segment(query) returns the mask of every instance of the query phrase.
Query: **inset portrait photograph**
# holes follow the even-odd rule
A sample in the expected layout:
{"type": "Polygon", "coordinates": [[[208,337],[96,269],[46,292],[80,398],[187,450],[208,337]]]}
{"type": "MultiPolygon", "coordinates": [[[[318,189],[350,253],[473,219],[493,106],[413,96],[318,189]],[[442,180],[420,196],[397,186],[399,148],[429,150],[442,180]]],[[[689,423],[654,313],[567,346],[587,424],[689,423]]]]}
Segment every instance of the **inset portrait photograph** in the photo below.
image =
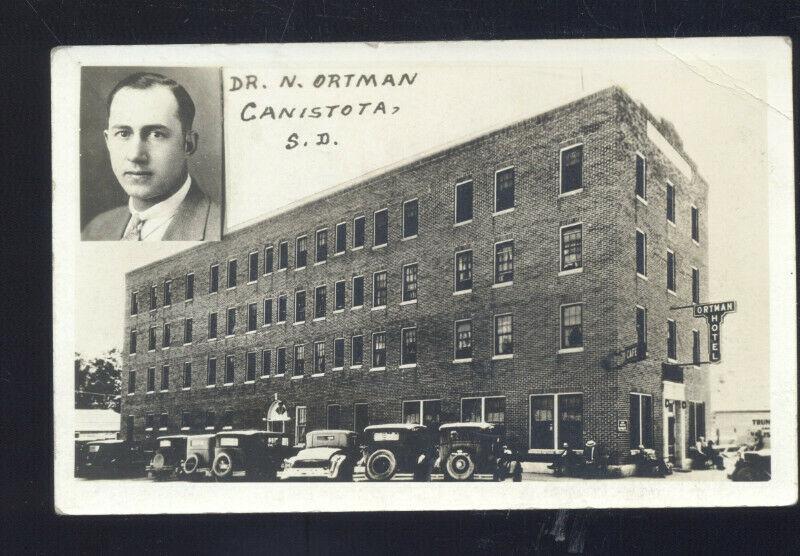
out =
{"type": "Polygon", "coordinates": [[[82,241],[219,241],[221,233],[222,172],[222,122],[220,68],[159,68],[83,67],[81,75],[80,179],[81,183],[80,216],[82,241]]]}

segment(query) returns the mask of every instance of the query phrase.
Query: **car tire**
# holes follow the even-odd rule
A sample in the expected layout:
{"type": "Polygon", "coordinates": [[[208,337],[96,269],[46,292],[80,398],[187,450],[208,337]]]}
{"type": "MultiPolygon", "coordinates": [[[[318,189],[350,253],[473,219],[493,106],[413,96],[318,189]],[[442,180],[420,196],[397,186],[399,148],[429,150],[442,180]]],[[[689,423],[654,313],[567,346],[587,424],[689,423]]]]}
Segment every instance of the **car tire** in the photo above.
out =
{"type": "Polygon", "coordinates": [[[368,479],[374,481],[388,481],[394,476],[397,470],[397,460],[394,454],[390,450],[380,449],[371,453],[368,457],[365,466],[365,474],[368,479]]]}
{"type": "Polygon", "coordinates": [[[186,476],[190,476],[195,473],[195,472],[199,466],[199,459],[197,455],[193,454],[187,457],[184,461],[182,465],[183,471],[186,476]]]}
{"type": "Polygon", "coordinates": [[[212,472],[217,480],[227,480],[232,477],[234,469],[232,457],[229,454],[222,452],[215,457],[212,466],[212,472]]]}
{"type": "Polygon", "coordinates": [[[462,481],[471,480],[474,476],[476,466],[472,455],[468,452],[459,452],[450,455],[445,466],[445,472],[452,480],[462,481]]]}

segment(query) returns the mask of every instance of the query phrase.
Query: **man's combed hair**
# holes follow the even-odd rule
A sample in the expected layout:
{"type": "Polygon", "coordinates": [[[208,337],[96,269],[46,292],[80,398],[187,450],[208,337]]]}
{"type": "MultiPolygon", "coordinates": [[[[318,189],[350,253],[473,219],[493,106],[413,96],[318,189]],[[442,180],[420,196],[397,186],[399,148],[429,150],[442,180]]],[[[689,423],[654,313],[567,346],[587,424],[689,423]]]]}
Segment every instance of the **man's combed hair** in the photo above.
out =
{"type": "Polygon", "coordinates": [[[178,117],[181,122],[184,132],[192,129],[193,120],[195,115],[195,106],[193,101],[185,88],[174,80],[163,75],[149,72],[139,72],[130,75],[118,82],[107,97],[107,110],[110,114],[110,107],[114,97],[118,91],[124,88],[145,89],[158,85],[168,87],[175,97],[178,105],[178,117]]]}

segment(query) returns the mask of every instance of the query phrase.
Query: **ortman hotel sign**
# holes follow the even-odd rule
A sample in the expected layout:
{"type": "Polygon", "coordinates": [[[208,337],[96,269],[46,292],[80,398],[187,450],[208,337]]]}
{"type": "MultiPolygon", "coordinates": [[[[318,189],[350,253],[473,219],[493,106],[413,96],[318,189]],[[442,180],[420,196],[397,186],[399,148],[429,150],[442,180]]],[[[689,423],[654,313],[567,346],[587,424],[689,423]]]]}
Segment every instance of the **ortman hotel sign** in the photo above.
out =
{"type": "Polygon", "coordinates": [[[731,312],[735,312],[735,301],[727,301],[719,303],[709,303],[693,305],[693,313],[696,318],[706,318],[708,324],[709,334],[709,359],[711,363],[718,363],[721,359],[721,325],[725,315],[731,312]]]}

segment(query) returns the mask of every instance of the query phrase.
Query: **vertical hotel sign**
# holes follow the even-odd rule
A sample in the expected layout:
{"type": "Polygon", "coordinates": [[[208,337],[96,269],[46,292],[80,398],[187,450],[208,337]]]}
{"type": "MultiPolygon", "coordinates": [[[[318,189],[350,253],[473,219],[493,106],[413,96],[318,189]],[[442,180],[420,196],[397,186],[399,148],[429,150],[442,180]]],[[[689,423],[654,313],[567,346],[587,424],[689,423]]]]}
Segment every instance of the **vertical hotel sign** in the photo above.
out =
{"type": "Polygon", "coordinates": [[[695,318],[706,318],[708,324],[709,336],[709,359],[711,363],[718,363],[721,359],[721,325],[726,314],[731,312],[735,312],[735,301],[725,301],[727,302],[698,304],[693,306],[693,313],[695,318]]]}

